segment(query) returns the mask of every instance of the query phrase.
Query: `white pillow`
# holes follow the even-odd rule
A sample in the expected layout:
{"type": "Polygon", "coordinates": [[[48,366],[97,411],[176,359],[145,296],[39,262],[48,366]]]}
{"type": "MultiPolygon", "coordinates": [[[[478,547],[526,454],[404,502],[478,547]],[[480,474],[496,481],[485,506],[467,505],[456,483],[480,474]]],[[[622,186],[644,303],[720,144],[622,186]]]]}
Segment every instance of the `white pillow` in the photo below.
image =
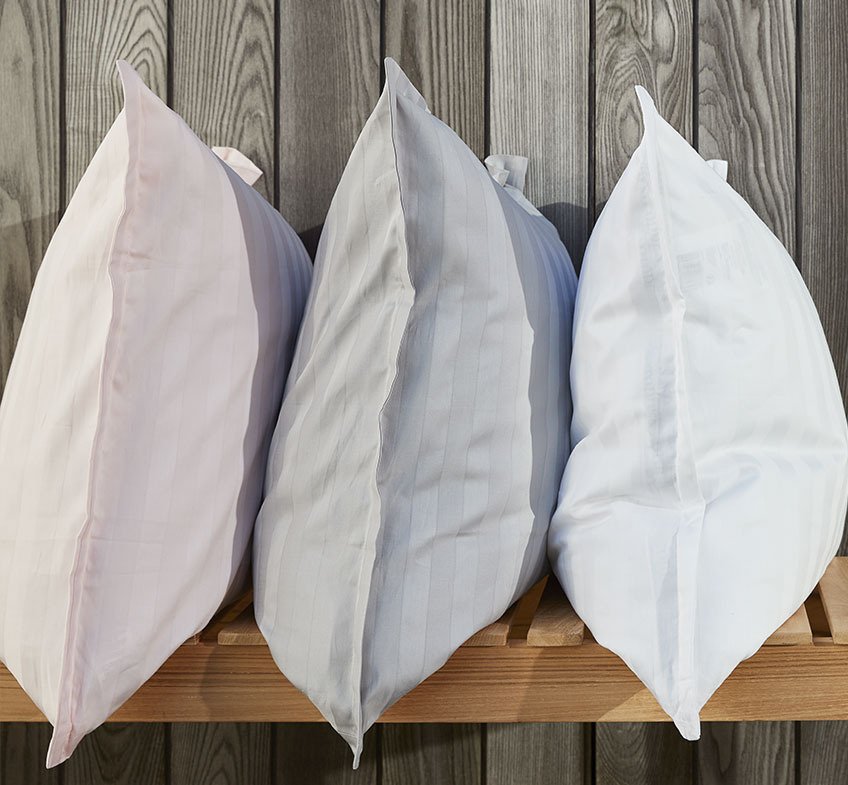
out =
{"type": "Polygon", "coordinates": [[[126,103],[84,175],[53,238],[40,269],[0,407],[0,657],[55,728],[46,763],[52,767],[67,758],[83,736],[101,723],[159,668],[176,647],[204,627],[231,589],[235,591],[249,574],[249,540],[261,497],[265,462],[311,274],[310,262],[296,235],[274,209],[215,156],[143,83],[127,63],[119,62],[126,103]]]}
{"type": "Polygon", "coordinates": [[[582,267],[575,314],[571,383],[574,398],[573,451],[564,474],[559,506],[549,534],[549,556],[572,604],[599,642],[619,655],[644,682],[687,740],[699,738],[699,711],[721,682],[800,606],[816,584],[840,544],[848,491],[848,430],[835,373],[815,307],[790,256],[742,198],[660,117],[645,90],[637,88],[645,122],[645,134],[593,230],[582,267]]]}
{"type": "Polygon", "coordinates": [[[527,160],[502,156],[489,162],[507,188],[497,183],[459,138],[432,114],[394,61],[386,59],[386,88],[355,146],[332,203],[318,249],[314,282],[274,441],[255,544],[255,598],[258,623],[285,675],[308,695],[359,756],[364,731],[397,699],[432,673],[474,632],[496,619],[539,577],[545,562],[545,537],[568,447],[570,405],[567,375],[575,273],[553,226],[519,194],[527,160]]]}

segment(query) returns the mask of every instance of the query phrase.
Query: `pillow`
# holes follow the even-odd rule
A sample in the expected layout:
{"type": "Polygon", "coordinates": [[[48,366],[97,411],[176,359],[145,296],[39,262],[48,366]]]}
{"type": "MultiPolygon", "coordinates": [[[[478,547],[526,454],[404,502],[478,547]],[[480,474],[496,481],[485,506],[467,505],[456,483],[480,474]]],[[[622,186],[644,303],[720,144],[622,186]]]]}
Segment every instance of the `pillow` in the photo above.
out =
{"type": "Polygon", "coordinates": [[[567,378],[575,272],[553,226],[520,195],[527,159],[503,156],[490,160],[501,186],[456,135],[434,116],[393,60],[386,59],[386,86],[352,153],[329,210],[317,254],[314,283],[274,439],[255,543],[255,606],[258,622],[284,675],[307,694],[360,757],[363,733],[392,703],[440,667],[469,636],[497,618],[539,577],[545,563],[545,539],[567,450],[570,402],[567,378]]]}
{"type": "Polygon", "coordinates": [[[55,728],[46,763],[52,767],[66,759],[85,734],[99,725],[157,670],[178,645],[203,628],[230,591],[237,591],[249,573],[249,541],[261,497],[265,462],[311,274],[308,257],[294,232],[270,206],[194,136],[182,120],[149,91],[127,63],[118,62],[126,104],[87,169],[52,240],[38,275],[0,408],[0,657],[55,728]]]}
{"type": "Polygon", "coordinates": [[[598,642],[617,653],[643,681],[686,739],[699,738],[699,711],[721,682],[800,606],[817,583],[840,544],[848,491],[848,430],[834,369],[815,307],[790,256],[742,198],[659,115],[645,90],[637,88],[645,123],[645,134],[598,220],[585,254],[576,304],[571,380],[574,403],[571,455],[564,474],[559,505],[549,534],[549,556],[569,599],[598,642]]]}

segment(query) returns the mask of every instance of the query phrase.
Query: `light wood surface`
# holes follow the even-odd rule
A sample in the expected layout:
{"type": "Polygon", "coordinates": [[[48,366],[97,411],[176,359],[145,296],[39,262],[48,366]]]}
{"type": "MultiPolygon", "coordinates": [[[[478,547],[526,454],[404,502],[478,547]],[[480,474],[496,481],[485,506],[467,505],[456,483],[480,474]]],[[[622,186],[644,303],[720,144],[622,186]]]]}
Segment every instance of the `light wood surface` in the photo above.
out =
{"type": "MultiPolygon", "coordinates": [[[[587,636],[580,645],[536,646],[508,634],[502,646],[462,646],[443,668],[385,712],[384,722],[621,722],[666,720],[652,696],[620,659],[587,636]]],[[[176,722],[206,721],[249,722],[318,721],[321,717],[309,701],[280,674],[266,645],[258,644],[251,609],[234,617],[239,602],[222,614],[222,626],[214,637],[203,634],[196,645],[180,647],[154,677],[113,716],[116,721],[176,722]],[[219,645],[218,640],[228,637],[250,643],[219,645]]],[[[823,634],[792,645],[767,645],[739,666],[702,710],[702,720],[761,720],[848,719],[848,647],[823,634]]],[[[0,668],[0,721],[40,721],[42,716],[5,669],[0,668]]],[[[834,597],[834,586],[842,591],[848,579],[843,569],[848,559],[838,559],[817,591],[822,598],[834,597]]],[[[797,640],[797,613],[787,623],[790,629],[777,639],[797,640]]],[[[535,613],[552,614],[551,605],[543,599],[535,613]]]]}
{"type": "Polygon", "coordinates": [[[545,590],[527,633],[527,644],[533,646],[575,646],[584,643],[585,625],[575,612],[555,579],[551,578],[547,583],[545,590]]]}
{"type": "Polygon", "coordinates": [[[777,630],[765,641],[764,645],[786,645],[813,644],[813,636],[805,606],[801,605],[795,613],[777,630]]]}
{"type": "Polygon", "coordinates": [[[819,593],[827,620],[833,642],[837,644],[848,644],[848,557],[838,557],[831,562],[819,585],[819,593]]]}

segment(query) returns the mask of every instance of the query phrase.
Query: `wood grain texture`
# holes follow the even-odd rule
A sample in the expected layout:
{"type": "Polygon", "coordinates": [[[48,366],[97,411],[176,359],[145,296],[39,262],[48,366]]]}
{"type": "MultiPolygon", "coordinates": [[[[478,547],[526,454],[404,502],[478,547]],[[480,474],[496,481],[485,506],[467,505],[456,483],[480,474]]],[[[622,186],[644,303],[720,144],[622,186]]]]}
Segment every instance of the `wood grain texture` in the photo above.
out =
{"type": "Polygon", "coordinates": [[[279,209],[288,222],[300,233],[310,253],[314,252],[329,204],[356,139],[378,99],[380,88],[380,0],[361,0],[351,3],[340,3],[333,0],[279,0],[278,151],[279,209]]]}
{"type": "Polygon", "coordinates": [[[276,172],[274,98],[274,31],[275,17],[274,0],[235,0],[225,3],[210,3],[205,0],[171,0],[173,24],[172,53],[173,93],[170,103],[200,138],[210,146],[217,145],[235,147],[253,161],[264,173],[254,187],[268,199],[273,201],[276,172]]]}
{"type": "Polygon", "coordinates": [[[384,0],[385,55],[394,58],[426,99],[433,113],[454,130],[480,158],[485,156],[485,0],[384,0]]]}
{"type": "Polygon", "coordinates": [[[476,785],[482,781],[481,763],[482,757],[482,726],[478,724],[411,724],[407,725],[386,725],[382,727],[382,785],[432,785],[436,783],[462,783],[466,785],[476,785]]]}
{"type": "Polygon", "coordinates": [[[797,785],[842,785],[848,781],[848,722],[811,722],[796,724],[800,739],[799,752],[799,774],[797,785]]]}
{"type": "Polygon", "coordinates": [[[71,757],[62,767],[62,785],[139,785],[166,785],[165,726],[161,723],[141,724],[111,723],[102,726],[83,739],[71,757]]]}
{"type": "Polygon", "coordinates": [[[788,645],[811,644],[813,640],[813,635],[808,616],[803,603],[792,616],[765,641],[763,645],[788,645]]]}
{"type": "Polygon", "coordinates": [[[588,170],[589,126],[589,4],[585,2],[561,2],[557,0],[491,0],[490,39],[491,43],[489,105],[490,143],[488,153],[518,154],[529,157],[526,195],[557,228],[576,266],[582,259],[589,229],[589,174],[588,170]]]}
{"type": "Polygon", "coordinates": [[[589,757],[591,726],[587,724],[565,723],[530,723],[517,725],[489,724],[486,730],[486,784],[494,785],[583,785],[591,774],[589,757]]]}
{"type": "MultiPolygon", "coordinates": [[[[693,3],[689,0],[595,0],[594,191],[593,218],[599,214],[641,138],[642,122],[634,87],[641,84],[651,93],[661,114],[687,139],[692,139],[693,89],[693,3]]],[[[689,782],[691,775],[691,754],[688,746],[672,726],[598,726],[596,731],[597,783],[616,783],[689,782]]]]}
{"type": "Polygon", "coordinates": [[[795,729],[793,723],[785,722],[759,723],[719,723],[702,723],[702,736],[698,744],[698,761],[697,782],[701,785],[793,785],[795,781],[795,729]]]}
{"type": "Polygon", "coordinates": [[[267,723],[177,723],[170,727],[171,738],[168,782],[172,785],[265,785],[270,782],[272,767],[272,726],[267,723]]]}
{"type": "MultiPolygon", "coordinates": [[[[841,0],[808,0],[801,4],[801,88],[799,101],[801,178],[799,240],[801,270],[818,310],[829,343],[844,399],[848,401],[848,239],[846,235],[848,224],[848,105],[848,61],[844,44],[848,36],[848,4],[841,0]]],[[[839,553],[848,554],[848,528],[839,553]]]]}
{"type": "Polygon", "coordinates": [[[659,782],[665,785],[691,785],[693,773],[693,744],[684,740],[671,723],[616,723],[597,725],[595,746],[596,764],[596,785],[654,785],[659,782]]]}
{"type": "Polygon", "coordinates": [[[595,216],[599,213],[641,138],[642,124],[634,87],[641,84],[650,92],[662,116],[687,139],[692,139],[693,63],[693,16],[691,0],[596,0],[595,32],[595,216]]]}
{"type": "Polygon", "coordinates": [[[74,0],[67,3],[65,31],[66,137],[66,166],[65,179],[66,195],[70,196],[100,143],[123,105],[123,97],[115,65],[116,59],[125,59],[135,68],[148,86],[162,98],[166,98],[167,66],[167,0],[74,0]]]}
{"type": "Polygon", "coordinates": [[[59,126],[60,88],[60,31],[58,6],[50,0],[6,0],[0,3],[0,310],[0,394],[3,389],[26,309],[37,269],[57,222],[60,209],[60,158],[61,130],[59,126]]]}
{"type": "Polygon", "coordinates": [[[818,592],[823,608],[832,640],[837,644],[848,644],[848,558],[838,558],[833,560],[827,569],[819,584],[818,592]]]}
{"type": "Polygon", "coordinates": [[[581,645],[584,639],[585,629],[584,624],[569,603],[557,581],[552,576],[547,583],[542,597],[527,633],[527,643],[531,646],[566,646],[581,645]]]}
{"type": "Polygon", "coordinates": [[[46,770],[45,765],[47,751],[52,733],[52,727],[46,723],[0,723],[0,785],[59,785],[59,769],[46,770]]]}
{"type": "Polygon", "coordinates": [[[364,739],[364,747],[358,770],[352,770],[353,755],[346,742],[326,723],[311,725],[281,723],[274,726],[274,785],[376,785],[378,766],[378,735],[382,729],[374,728],[367,732],[364,739]]]}
{"type": "Polygon", "coordinates": [[[741,193],[792,254],[795,242],[796,180],[795,176],[796,142],[795,0],[756,2],[752,0],[700,0],[698,26],[698,148],[704,157],[729,160],[728,182],[741,193]]]}

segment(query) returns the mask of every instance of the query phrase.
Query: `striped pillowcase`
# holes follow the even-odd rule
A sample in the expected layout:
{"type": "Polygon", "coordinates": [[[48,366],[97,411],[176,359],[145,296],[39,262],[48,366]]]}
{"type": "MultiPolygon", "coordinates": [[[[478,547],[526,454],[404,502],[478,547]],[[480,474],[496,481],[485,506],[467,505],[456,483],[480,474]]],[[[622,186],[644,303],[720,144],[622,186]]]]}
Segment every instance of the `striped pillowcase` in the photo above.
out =
{"type": "Polygon", "coordinates": [[[255,598],[258,623],[280,668],[314,703],[352,747],[358,762],[364,732],[392,703],[440,667],[463,641],[498,617],[539,578],[544,567],[546,534],[568,449],[570,332],[576,276],[555,228],[520,195],[527,160],[502,156],[489,161],[494,178],[452,131],[435,117],[392,59],[386,59],[386,87],[354,149],[332,203],[318,249],[314,281],[273,445],[255,543],[255,598]]]}
{"type": "Polygon", "coordinates": [[[86,733],[98,726],[159,668],[178,646],[205,626],[230,591],[239,589],[249,574],[249,541],[261,497],[267,451],[311,277],[309,258],[296,235],[278,213],[215,155],[121,62],[126,104],[85,173],[52,240],[38,275],[0,407],[0,658],[55,727],[47,761],[49,767],[64,761],[86,733]]]}
{"type": "Polygon", "coordinates": [[[848,494],[848,429],[834,368],[814,304],[791,257],[743,199],[659,115],[646,92],[638,88],[646,132],[597,223],[585,254],[576,306],[571,377],[574,398],[573,451],[564,474],[561,501],[550,530],[550,560],[573,605],[599,642],[619,655],[644,682],[687,740],[699,738],[699,710],[740,661],[750,656],[809,596],[840,544],[848,494]]]}

